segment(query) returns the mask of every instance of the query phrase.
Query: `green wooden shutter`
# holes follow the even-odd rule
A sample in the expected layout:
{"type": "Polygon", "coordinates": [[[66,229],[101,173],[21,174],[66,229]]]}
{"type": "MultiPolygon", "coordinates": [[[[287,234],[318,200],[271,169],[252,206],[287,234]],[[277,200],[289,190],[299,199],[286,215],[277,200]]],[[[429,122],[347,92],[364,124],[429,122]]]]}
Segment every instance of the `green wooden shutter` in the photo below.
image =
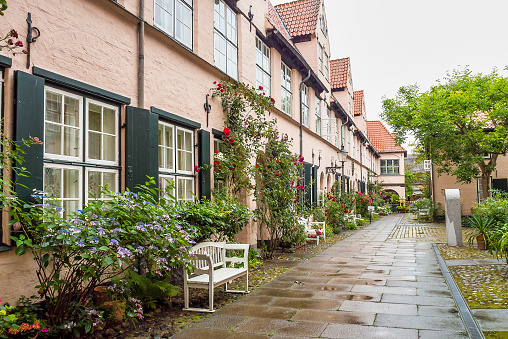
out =
{"type": "Polygon", "coordinates": [[[157,188],[159,184],[158,181],[158,116],[148,110],[135,107],[128,106],[126,110],[126,165],[127,169],[126,178],[126,187],[135,192],[138,191],[135,186],[143,184],[148,180],[147,176],[155,178],[157,188]]]}
{"type": "Polygon", "coordinates": [[[310,185],[311,183],[311,174],[312,164],[308,163],[304,163],[304,180],[305,192],[304,199],[306,204],[310,204],[311,202],[311,194],[312,194],[310,185]]]}
{"type": "MultiPolygon", "coordinates": [[[[206,165],[210,165],[210,132],[203,130],[198,130],[198,164],[200,167],[206,165]]],[[[198,176],[199,198],[202,199],[211,199],[211,174],[210,169],[201,169],[198,176]]]]}
{"type": "MultiPolygon", "coordinates": [[[[45,79],[19,71],[16,71],[15,96],[16,104],[15,109],[16,113],[15,120],[15,140],[29,139],[31,137],[37,137],[44,142],[44,93],[45,79]]],[[[16,188],[17,194],[20,199],[26,202],[35,200],[31,197],[34,189],[43,190],[43,162],[44,146],[37,145],[33,145],[26,149],[25,148],[24,161],[20,166],[25,167],[29,173],[28,176],[17,176],[16,179],[19,184],[16,188]]]]}
{"type": "Polygon", "coordinates": [[[319,166],[313,166],[312,171],[312,182],[313,180],[312,187],[312,201],[315,205],[317,202],[317,198],[318,182],[318,178],[317,173],[318,175],[318,170],[319,166]]]}

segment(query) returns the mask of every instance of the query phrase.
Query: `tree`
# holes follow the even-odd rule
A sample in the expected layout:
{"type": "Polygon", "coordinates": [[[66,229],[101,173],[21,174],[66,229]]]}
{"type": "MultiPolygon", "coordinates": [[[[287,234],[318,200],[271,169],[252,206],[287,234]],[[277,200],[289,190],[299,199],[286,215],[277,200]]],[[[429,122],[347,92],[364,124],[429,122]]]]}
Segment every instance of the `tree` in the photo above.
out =
{"type": "Polygon", "coordinates": [[[499,75],[496,70],[487,75],[474,74],[468,69],[448,73],[444,80],[426,92],[421,93],[417,85],[404,86],[400,88],[395,98],[383,100],[383,108],[382,117],[394,130],[400,142],[404,141],[408,134],[413,134],[417,144],[433,162],[439,174],[446,173],[456,177],[457,182],[468,183],[480,175],[484,196],[488,196],[489,178],[496,167],[498,156],[508,150],[508,79],[499,75]],[[491,156],[486,159],[487,153],[491,156]]]}

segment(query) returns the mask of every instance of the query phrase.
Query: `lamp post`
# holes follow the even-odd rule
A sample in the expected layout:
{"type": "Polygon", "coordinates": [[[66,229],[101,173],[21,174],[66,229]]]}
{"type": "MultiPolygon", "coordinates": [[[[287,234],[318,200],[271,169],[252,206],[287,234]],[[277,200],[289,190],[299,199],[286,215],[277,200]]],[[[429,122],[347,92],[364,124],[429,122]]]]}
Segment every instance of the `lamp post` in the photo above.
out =
{"type": "Polygon", "coordinates": [[[341,187],[342,192],[343,194],[345,190],[344,179],[344,164],[347,160],[347,155],[348,153],[344,150],[343,146],[339,152],[337,152],[338,160],[340,162],[341,162],[342,173],[341,182],[342,180],[341,187]]]}

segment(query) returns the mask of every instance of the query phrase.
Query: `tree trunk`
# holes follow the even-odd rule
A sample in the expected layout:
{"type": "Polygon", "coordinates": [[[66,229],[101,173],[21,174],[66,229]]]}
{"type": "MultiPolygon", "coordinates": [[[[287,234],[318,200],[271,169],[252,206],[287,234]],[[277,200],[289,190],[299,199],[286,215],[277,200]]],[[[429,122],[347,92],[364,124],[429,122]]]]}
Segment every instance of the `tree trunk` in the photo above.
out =
{"type": "Polygon", "coordinates": [[[489,184],[491,172],[484,172],[486,173],[482,173],[481,182],[483,195],[483,199],[485,199],[489,197],[489,188],[490,190],[489,184]]]}

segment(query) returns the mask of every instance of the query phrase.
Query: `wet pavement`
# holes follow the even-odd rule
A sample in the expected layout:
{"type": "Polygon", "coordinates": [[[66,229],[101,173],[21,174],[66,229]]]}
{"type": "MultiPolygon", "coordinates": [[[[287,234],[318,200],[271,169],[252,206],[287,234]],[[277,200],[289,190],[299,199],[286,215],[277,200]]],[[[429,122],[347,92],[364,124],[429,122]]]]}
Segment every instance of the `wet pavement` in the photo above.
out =
{"type": "Polygon", "coordinates": [[[243,298],[219,310],[213,315],[178,334],[174,338],[349,338],[468,338],[450,292],[441,272],[430,242],[412,238],[395,238],[389,236],[400,219],[400,215],[390,215],[383,218],[308,260],[300,263],[287,273],[257,289],[243,298]]]}

